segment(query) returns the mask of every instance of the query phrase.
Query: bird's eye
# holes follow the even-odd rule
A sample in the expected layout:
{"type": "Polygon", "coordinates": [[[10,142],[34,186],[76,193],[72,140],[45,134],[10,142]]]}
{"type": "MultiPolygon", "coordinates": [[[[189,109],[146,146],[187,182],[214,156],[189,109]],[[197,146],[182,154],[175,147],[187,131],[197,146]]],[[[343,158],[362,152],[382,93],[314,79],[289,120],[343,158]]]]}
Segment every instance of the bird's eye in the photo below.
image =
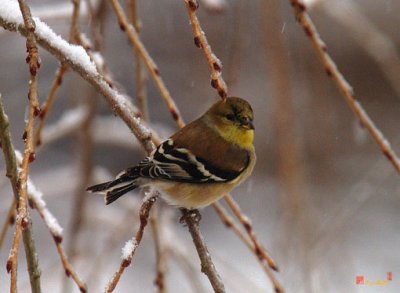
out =
{"type": "Polygon", "coordinates": [[[234,116],[233,114],[227,114],[226,117],[228,120],[233,121],[235,117],[234,116]]]}

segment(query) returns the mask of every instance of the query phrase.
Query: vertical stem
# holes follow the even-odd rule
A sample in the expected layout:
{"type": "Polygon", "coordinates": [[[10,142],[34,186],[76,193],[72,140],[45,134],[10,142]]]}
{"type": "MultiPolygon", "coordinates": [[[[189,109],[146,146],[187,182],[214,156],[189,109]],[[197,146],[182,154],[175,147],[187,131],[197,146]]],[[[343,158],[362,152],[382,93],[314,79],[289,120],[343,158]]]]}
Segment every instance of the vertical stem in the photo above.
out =
{"type": "MultiPolygon", "coordinates": [[[[136,88],[135,95],[137,99],[139,109],[142,114],[142,116],[145,121],[149,121],[149,115],[147,99],[146,84],[147,79],[142,62],[140,58],[138,50],[134,46],[133,48],[135,67],[136,72],[135,75],[135,84],[136,88]]],[[[137,0],[128,0],[128,16],[131,23],[140,35],[141,26],[140,21],[138,17],[137,0]]]]}

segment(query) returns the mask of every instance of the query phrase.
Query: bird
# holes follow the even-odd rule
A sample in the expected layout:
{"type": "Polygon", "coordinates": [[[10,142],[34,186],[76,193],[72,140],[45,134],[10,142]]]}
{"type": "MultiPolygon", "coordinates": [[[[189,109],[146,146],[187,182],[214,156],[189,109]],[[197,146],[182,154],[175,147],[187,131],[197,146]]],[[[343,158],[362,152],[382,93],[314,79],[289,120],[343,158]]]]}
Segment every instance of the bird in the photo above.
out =
{"type": "Polygon", "coordinates": [[[232,190],[252,173],[256,160],[256,156],[253,143],[254,137],[254,115],[251,105],[244,99],[237,97],[228,97],[214,103],[204,114],[179,130],[168,139],[163,142],[147,157],[138,164],[119,173],[114,180],[91,186],[86,189],[91,192],[103,194],[107,205],[113,202],[128,192],[137,188],[149,187],[157,190],[168,204],[189,210],[203,208],[217,201],[232,190]]]}

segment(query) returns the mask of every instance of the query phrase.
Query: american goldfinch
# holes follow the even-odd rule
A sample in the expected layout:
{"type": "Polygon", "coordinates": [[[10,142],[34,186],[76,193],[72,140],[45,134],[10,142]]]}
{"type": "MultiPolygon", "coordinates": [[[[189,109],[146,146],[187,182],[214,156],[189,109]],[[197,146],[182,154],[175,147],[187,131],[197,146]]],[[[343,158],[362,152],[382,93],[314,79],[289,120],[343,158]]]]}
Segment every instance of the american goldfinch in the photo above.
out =
{"type": "Polygon", "coordinates": [[[86,190],[105,194],[105,204],[110,204],[126,193],[136,188],[149,186],[159,191],[162,197],[170,204],[189,209],[205,207],[221,198],[250,175],[255,164],[256,158],[253,143],[254,133],[253,112],[249,103],[241,98],[229,97],[214,104],[199,118],[188,124],[162,143],[146,158],[137,165],[127,169],[119,174],[115,180],[92,186],[86,190]]]}

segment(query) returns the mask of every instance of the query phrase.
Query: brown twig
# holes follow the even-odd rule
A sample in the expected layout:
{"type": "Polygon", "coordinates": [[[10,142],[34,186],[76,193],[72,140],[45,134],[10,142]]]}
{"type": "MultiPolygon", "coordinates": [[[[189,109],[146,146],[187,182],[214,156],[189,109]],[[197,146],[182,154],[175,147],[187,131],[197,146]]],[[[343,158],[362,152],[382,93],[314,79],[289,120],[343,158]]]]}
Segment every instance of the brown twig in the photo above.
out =
{"type": "MultiPolygon", "coordinates": [[[[14,148],[12,142],[9,130],[9,121],[7,116],[5,113],[1,93],[0,95],[0,135],[2,144],[1,144],[6,164],[6,175],[10,180],[12,187],[14,195],[15,201],[18,202],[19,200],[19,196],[17,184],[18,180],[18,174],[16,161],[14,148]]],[[[7,270],[11,275],[11,279],[10,292],[15,293],[16,291],[17,265],[18,258],[15,256],[18,252],[14,250],[14,242],[19,240],[17,237],[19,238],[21,234],[20,230],[16,230],[13,242],[12,249],[10,253],[9,259],[7,263],[7,270]]]]}
{"type": "Polygon", "coordinates": [[[227,195],[224,198],[229,207],[233,213],[240,222],[246,231],[250,238],[253,243],[255,249],[255,253],[260,261],[264,260],[268,263],[269,269],[268,267],[262,266],[263,269],[270,279],[276,293],[284,293],[285,291],[272,273],[269,268],[273,269],[273,270],[278,271],[278,268],[275,262],[269,255],[265,249],[258,240],[256,235],[253,230],[253,227],[250,220],[246,215],[242,213],[239,206],[235,200],[231,196],[227,195]]]}
{"type": "Polygon", "coordinates": [[[168,245],[167,250],[168,254],[174,259],[176,263],[180,265],[182,271],[186,276],[186,280],[191,286],[193,292],[198,293],[202,293],[206,292],[206,291],[197,273],[197,268],[190,260],[190,254],[186,253],[179,247],[168,245]]]}
{"type": "Polygon", "coordinates": [[[233,231],[242,241],[255,255],[262,268],[270,280],[274,288],[274,292],[284,292],[282,287],[277,280],[271,271],[271,269],[277,271],[276,263],[270,258],[273,262],[274,267],[271,267],[270,263],[269,263],[267,258],[265,258],[264,254],[260,253],[258,249],[251,240],[247,237],[243,233],[233,219],[228,213],[225,209],[220,203],[217,202],[212,205],[224,225],[228,228],[233,230],[233,231]]]}
{"type": "MultiPolygon", "coordinates": [[[[0,93],[0,136],[2,144],[1,145],[4,154],[7,170],[6,175],[10,180],[16,203],[19,202],[19,197],[20,197],[18,185],[19,177],[15,152],[8,127],[9,124],[7,115],[5,113],[1,95],[0,93]]],[[[40,272],[35,263],[37,264],[37,257],[32,235],[31,232],[31,226],[28,224],[22,232],[26,252],[26,256],[30,278],[33,281],[32,292],[40,292],[40,272]]],[[[7,270],[11,275],[10,292],[17,292],[16,284],[17,280],[18,245],[21,235],[21,229],[16,229],[11,251],[7,263],[7,270]]]]}
{"type": "Polygon", "coordinates": [[[331,77],[347,103],[353,112],[367,130],[376,143],[380,148],[382,152],[388,159],[391,163],[396,171],[400,174],[400,161],[393,149],[388,141],[374,123],[359,102],[355,98],[352,87],[350,85],[341,73],[327,51],[327,48],[320,36],[309,15],[308,15],[306,6],[299,0],[289,0],[293,8],[296,19],[303,28],[306,34],[309,38],[329,77],[331,77]]]}
{"type": "MultiPolygon", "coordinates": [[[[151,132],[144,126],[142,121],[132,115],[136,110],[132,104],[123,96],[109,86],[98,72],[91,66],[86,66],[82,63],[87,61],[78,62],[70,57],[66,50],[69,50],[56,45],[53,39],[56,37],[52,34],[48,35],[41,34],[36,36],[39,44],[62,62],[67,63],[70,68],[74,70],[93,86],[100,94],[104,96],[111,106],[115,114],[119,116],[125,122],[148,152],[153,150],[154,146],[151,140],[151,132]]],[[[0,17],[0,26],[11,31],[17,31],[26,36],[26,29],[19,23],[0,17]]],[[[80,56],[85,59],[85,56],[80,56]]]]}
{"type": "MultiPolygon", "coordinates": [[[[140,119],[137,118],[132,114],[138,111],[126,97],[110,87],[96,70],[94,65],[89,67],[71,58],[65,48],[62,48],[55,43],[60,40],[54,35],[36,34],[36,39],[38,43],[51,54],[61,61],[66,63],[84,79],[88,82],[106,99],[114,113],[120,117],[127,125],[145,148],[147,152],[151,152],[154,148],[151,133],[140,119]]],[[[18,23],[12,22],[4,18],[0,17],[0,26],[11,31],[17,31],[26,36],[27,32],[24,26],[18,23]]],[[[85,61],[89,60],[89,56],[81,56],[85,61]]],[[[66,45],[65,40],[63,45],[66,45]]],[[[42,22],[40,25],[44,25],[42,22]]]]}
{"type": "MultiPolygon", "coordinates": [[[[50,91],[41,108],[41,112],[39,116],[39,121],[38,126],[35,133],[35,145],[41,145],[41,133],[48,116],[50,110],[53,104],[56,95],[59,89],[62,82],[63,77],[67,70],[67,66],[64,64],[60,64],[56,74],[55,78],[52,83],[50,91]]],[[[80,0],[73,0],[73,8],[72,12],[69,39],[70,43],[80,43],[80,29],[79,25],[80,9],[80,0]]]]}
{"type": "Polygon", "coordinates": [[[201,270],[208,278],[213,288],[215,293],[226,293],[225,288],[221,278],[218,273],[211,258],[211,257],[199,228],[200,214],[198,210],[194,210],[190,211],[186,209],[181,209],[182,213],[182,219],[186,224],[191,235],[194,243],[201,262],[201,270]]]}
{"type": "Polygon", "coordinates": [[[163,227],[160,226],[160,220],[161,214],[159,209],[156,209],[150,218],[150,224],[152,229],[155,249],[156,255],[156,277],[154,283],[158,293],[165,293],[167,292],[165,280],[166,270],[166,258],[164,238],[162,236],[162,231],[163,227]]]}
{"type": "MultiPolygon", "coordinates": [[[[101,280],[100,279],[99,272],[105,262],[104,256],[118,243],[119,243],[119,239],[129,232],[131,228],[131,226],[124,225],[124,223],[133,223],[136,219],[136,215],[139,211],[141,202],[139,198],[133,198],[138,201],[132,205],[124,206],[129,209],[124,210],[124,214],[119,221],[113,221],[113,227],[118,227],[121,229],[111,229],[111,232],[106,236],[104,241],[102,241],[102,246],[91,264],[90,272],[87,279],[91,281],[94,284],[99,284],[101,280]]],[[[96,223],[97,226],[97,219],[95,219],[96,223]]],[[[121,211],[118,212],[121,213],[121,211]]]]}
{"type": "Polygon", "coordinates": [[[0,241],[0,251],[2,247],[8,231],[8,229],[13,222],[14,222],[16,211],[16,207],[17,203],[15,197],[14,197],[12,202],[10,206],[2,230],[1,228],[0,241]]]}
{"type": "Polygon", "coordinates": [[[194,35],[194,41],[195,45],[203,51],[211,70],[211,86],[216,89],[221,98],[224,99],[227,97],[227,87],[225,82],[222,77],[222,64],[221,62],[212,51],[204,32],[201,27],[198,19],[196,15],[196,12],[199,6],[197,0],[184,0],[186,4],[187,9],[192,27],[194,35]]]}
{"type": "Polygon", "coordinates": [[[271,269],[278,271],[277,265],[273,259],[269,255],[260,243],[257,238],[254,232],[250,219],[244,214],[242,212],[239,206],[235,200],[228,194],[224,199],[234,214],[240,222],[244,228],[254,245],[256,250],[257,257],[264,259],[268,264],[271,269]]]}
{"type": "MultiPolygon", "coordinates": [[[[146,84],[147,78],[138,52],[136,48],[134,48],[134,52],[135,74],[135,96],[137,100],[138,107],[141,113],[144,120],[149,121],[149,115],[147,99],[146,84]]],[[[132,25],[133,25],[139,35],[141,28],[141,24],[137,14],[137,0],[127,0],[128,12],[128,16],[132,25]]]]}
{"type": "Polygon", "coordinates": [[[74,270],[67,257],[62,245],[63,238],[62,233],[62,229],[59,225],[58,222],[46,207],[46,204],[42,197],[42,195],[35,187],[32,183],[28,181],[28,189],[29,201],[32,207],[32,208],[36,209],[42,219],[46,225],[54,241],[63,266],[67,277],[71,277],[76,284],[80,291],[83,293],[87,292],[87,288],[84,282],[80,279],[78,275],[74,270]]]}
{"type": "Polygon", "coordinates": [[[111,0],[112,5],[116,14],[121,30],[125,31],[131,42],[144,62],[148,69],[150,74],[154,80],[159,91],[168,108],[173,118],[176,122],[179,128],[183,127],[184,123],[179,111],[166,86],[160,75],[160,72],[158,68],[141,41],[137,31],[128,21],[124,13],[122,8],[117,0],[111,0]]]}
{"type": "Polygon", "coordinates": [[[71,19],[71,23],[69,39],[71,43],[80,43],[80,28],[79,21],[80,7],[81,1],[79,0],[72,0],[73,6],[73,10],[71,19]]]}
{"type": "MultiPolygon", "coordinates": [[[[27,209],[27,180],[29,172],[29,164],[35,159],[34,130],[34,118],[39,115],[40,111],[37,94],[37,75],[40,65],[40,61],[34,33],[35,29],[35,24],[31,16],[29,7],[24,0],[18,0],[19,5],[27,32],[27,37],[26,46],[28,54],[26,61],[29,67],[30,77],[29,90],[28,94],[29,104],[28,120],[25,127],[24,134],[25,148],[17,185],[19,197],[17,206],[18,211],[15,236],[8,263],[13,267],[12,270],[15,274],[11,279],[12,282],[16,282],[16,277],[18,250],[20,235],[27,227],[31,225],[31,221],[27,209]]],[[[27,262],[31,285],[32,292],[41,292],[40,281],[40,273],[35,245],[31,237],[32,242],[24,241],[24,245],[27,258],[27,262]]],[[[12,286],[16,291],[16,284],[12,284],[12,286]]],[[[31,234],[29,229],[29,234],[31,234]]]]}
{"type": "Polygon", "coordinates": [[[38,146],[41,144],[41,133],[48,116],[50,110],[53,104],[55,97],[60,86],[62,82],[63,77],[67,69],[67,67],[66,66],[61,64],[58,70],[57,71],[56,76],[52,83],[51,88],[47,97],[41,107],[41,111],[39,116],[38,127],[36,128],[35,137],[35,145],[38,146]]]}
{"type": "Polygon", "coordinates": [[[400,55],[398,51],[398,47],[391,37],[378,27],[366,15],[361,12],[362,10],[356,2],[350,1],[331,1],[327,3],[326,1],[320,1],[325,12],[332,17],[338,22],[345,26],[347,32],[347,29],[355,41],[358,42],[362,49],[371,56],[380,67],[380,68],[399,98],[400,98],[400,86],[398,77],[400,76],[400,55]]]}
{"type": "Polygon", "coordinates": [[[123,250],[123,254],[121,263],[119,268],[105,288],[105,292],[108,293],[113,292],[119,281],[124,271],[131,263],[138,247],[142,239],[144,231],[149,219],[149,215],[150,211],[156,200],[157,196],[153,194],[145,201],[144,201],[140,209],[140,224],[139,228],[136,233],[135,237],[128,241],[123,250]]]}

